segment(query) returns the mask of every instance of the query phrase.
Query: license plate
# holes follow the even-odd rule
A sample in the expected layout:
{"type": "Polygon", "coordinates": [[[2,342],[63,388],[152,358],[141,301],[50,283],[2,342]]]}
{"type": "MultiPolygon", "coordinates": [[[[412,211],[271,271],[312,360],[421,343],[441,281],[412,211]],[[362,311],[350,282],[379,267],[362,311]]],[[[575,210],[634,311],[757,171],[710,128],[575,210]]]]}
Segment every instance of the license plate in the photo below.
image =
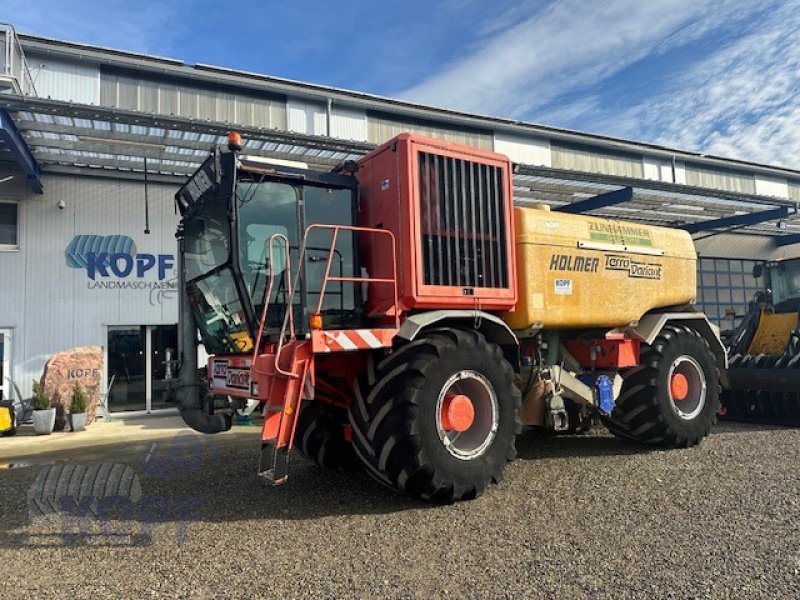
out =
{"type": "Polygon", "coordinates": [[[214,359],[211,364],[212,384],[214,388],[223,388],[249,391],[250,387],[250,369],[249,364],[239,365],[231,365],[229,359],[214,359]]]}
{"type": "Polygon", "coordinates": [[[244,368],[228,367],[225,375],[226,387],[236,389],[249,390],[250,384],[250,373],[249,369],[244,368]]]}

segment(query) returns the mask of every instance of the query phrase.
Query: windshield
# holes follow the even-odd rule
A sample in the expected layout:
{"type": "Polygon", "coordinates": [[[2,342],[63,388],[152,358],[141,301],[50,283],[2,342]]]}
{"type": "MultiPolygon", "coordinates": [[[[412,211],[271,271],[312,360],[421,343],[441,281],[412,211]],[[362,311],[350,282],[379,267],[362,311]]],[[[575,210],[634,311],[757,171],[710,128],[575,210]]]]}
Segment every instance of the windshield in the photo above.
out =
{"type": "Polygon", "coordinates": [[[770,268],[770,283],[773,294],[773,304],[777,305],[783,302],[800,298],[800,260],[793,260],[795,261],[781,262],[770,268]]]}
{"type": "MultiPolygon", "coordinates": [[[[274,330],[282,325],[288,300],[286,243],[279,236],[285,237],[290,248],[288,264],[292,286],[297,278],[300,219],[306,224],[318,223],[348,225],[352,224],[352,192],[347,189],[335,189],[310,186],[294,186],[286,183],[254,180],[251,175],[245,175],[238,181],[236,193],[238,212],[239,258],[243,279],[258,319],[263,309],[265,296],[272,278],[266,328],[274,330]],[[270,239],[272,239],[272,265],[269,259],[270,239]]],[[[301,298],[306,298],[306,314],[316,311],[332,242],[331,229],[314,229],[308,235],[302,278],[293,300],[295,323],[304,323],[301,298]]],[[[326,288],[321,312],[327,326],[342,325],[356,313],[355,286],[352,282],[330,281],[326,288]]],[[[354,235],[347,231],[339,234],[330,267],[330,277],[354,277],[354,235]]]]}
{"type": "MultiPolygon", "coordinates": [[[[298,202],[296,188],[286,183],[240,179],[236,189],[236,196],[238,209],[239,259],[242,275],[248,295],[259,318],[263,309],[264,299],[271,280],[273,282],[269,302],[272,308],[268,311],[267,327],[279,327],[283,322],[285,306],[288,300],[287,287],[287,273],[286,238],[290,249],[291,259],[288,264],[296,263],[298,243],[298,202]],[[272,264],[270,264],[270,239],[272,245],[271,254],[272,264]]],[[[291,269],[292,281],[296,274],[295,269],[291,269]]]]}

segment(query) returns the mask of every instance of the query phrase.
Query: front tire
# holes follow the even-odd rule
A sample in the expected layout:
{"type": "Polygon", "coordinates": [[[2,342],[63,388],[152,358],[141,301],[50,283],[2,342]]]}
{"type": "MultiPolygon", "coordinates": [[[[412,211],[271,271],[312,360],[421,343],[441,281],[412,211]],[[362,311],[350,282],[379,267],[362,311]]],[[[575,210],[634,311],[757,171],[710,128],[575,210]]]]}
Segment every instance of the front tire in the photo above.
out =
{"type": "Polygon", "coordinates": [[[694,446],[707,436],[716,421],[720,402],[720,377],[714,356],[707,342],[693,329],[679,325],[666,325],[651,345],[642,352],[640,365],[623,374],[623,387],[611,417],[605,421],[610,432],[620,438],[657,446],[674,448],[694,446]]]}
{"type": "Polygon", "coordinates": [[[364,376],[358,382],[355,399],[349,410],[349,419],[353,429],[353,447],[369,473],[383,484],[413,496],[447,503],[479,496],[490,482],[500,482],[505,465],[516,456],[515,437],[522,427],[518,416],[520,393],[514,382],[514,371],[498,346],[487,341],[481,333],[468,330],[443,329],[433,331],[397,350],[376,367],[372,383],[364,376]],[[466,412],[455,410],[454,405],[464,408],[466,412]]]}
{"type": "Polygon", "coordinates": [[[346,440],[344,430],[346,422],[346,415],[344,410],[318,401],[309,401],[302,409],[297,422],[294,441],[295,449],[307,459],[324,468],[339,471],[357,471],[360,467],[360,462],[355,453],[351,443],[346,440]]]}

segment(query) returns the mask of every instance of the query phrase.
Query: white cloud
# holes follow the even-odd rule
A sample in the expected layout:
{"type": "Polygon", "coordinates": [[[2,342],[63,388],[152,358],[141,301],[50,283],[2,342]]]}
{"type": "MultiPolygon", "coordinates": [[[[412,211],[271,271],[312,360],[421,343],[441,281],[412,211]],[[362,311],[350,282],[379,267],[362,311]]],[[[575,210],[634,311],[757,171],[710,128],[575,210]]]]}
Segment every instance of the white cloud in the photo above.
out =
{"type": "Polygon", "coordinates": [[[643,98],[638,104],[618,115],[605,114],[598,123],[607,133],[652,140],[677,147],[768,164],[779,164],[792,168],[800,168],[800,47],[796,37],[800,27],[800,3],[790,2],[766,15],[754,30],[714,52],[669,82],[668,90],[650,98],[643,98]]]}
{"type": "Polygon", "coordinates": [[[411,100],[465,110],[515,117],[530,117],[539,108],[568,92],[575,92],[606,78],[646,56],[663,50],[665,41],[686,43],[709,31],[714,21],[740,18],[748,12],[746,1],[733,0],[705,3],[688,0],[663,0],[659,2],[643,2],[639,0],[611,0],[591,4],[581,0],[565,0],[539,8],[542,3],[529,0],[519,7],[493,18],[485,27],[483,43],[475,52],[404,92],[402,96],[411,100]]]}
{"type": "Polygon", "coordinates": [[[670,145],[687,149],[796,168],[800,167],[800,75],[800,1],[777,2],[666,0],[659,2],[619,0],[591,4],[578,0],[566,0],[546,5],[529,0],[487,21],[479,48],[401,94],[411,100],[474,112],[512,117],[670,145]],[[609,97],[604,85],[615,75],[645,58],[652,58],[680,48],[695,42],[692,52],[696,62],[683,68],[682,72],[652,79],[656,84],[619,97],[609,97]],[[712,32],[718,46],[702,45],[712,32]]]}

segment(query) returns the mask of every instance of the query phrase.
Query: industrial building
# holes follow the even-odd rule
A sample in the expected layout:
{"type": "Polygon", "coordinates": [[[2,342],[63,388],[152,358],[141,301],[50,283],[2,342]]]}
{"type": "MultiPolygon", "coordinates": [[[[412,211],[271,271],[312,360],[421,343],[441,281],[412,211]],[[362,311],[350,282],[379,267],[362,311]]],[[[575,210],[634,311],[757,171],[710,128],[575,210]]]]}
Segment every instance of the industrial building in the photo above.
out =
{"type": "Polygon", "coordinates": [[[13,379],[26,395],[51,353],[76,346],[100,345],[106,354],[105,381],[116,378],[109,400],[111,411],[156,411],[170,407],[163,392],[172,374],[176,346],[175,191],[232,128],[243,133],[246,154],[291,161],[326,170],[347,159],[356,158],[400,132],[413,131],[506,154],[515,162],[515,201],[520,205],[546,203],[561,210],[685,228],[694,234],[698,253],[698,305],[724,329],[732,326],[759,285],[750,275],[754,261],[795,253],[800,249],[800,221],[795,216],[800,197],[800,171],[710,156],[660,146],[431,107],[350,91],[222,68],[20,34],[5,25],[0,36],[0,395],[11,396],[13,379]],[[107,252],[115,260],[100,265],[88,259],[88,253],[107,252]]]}

